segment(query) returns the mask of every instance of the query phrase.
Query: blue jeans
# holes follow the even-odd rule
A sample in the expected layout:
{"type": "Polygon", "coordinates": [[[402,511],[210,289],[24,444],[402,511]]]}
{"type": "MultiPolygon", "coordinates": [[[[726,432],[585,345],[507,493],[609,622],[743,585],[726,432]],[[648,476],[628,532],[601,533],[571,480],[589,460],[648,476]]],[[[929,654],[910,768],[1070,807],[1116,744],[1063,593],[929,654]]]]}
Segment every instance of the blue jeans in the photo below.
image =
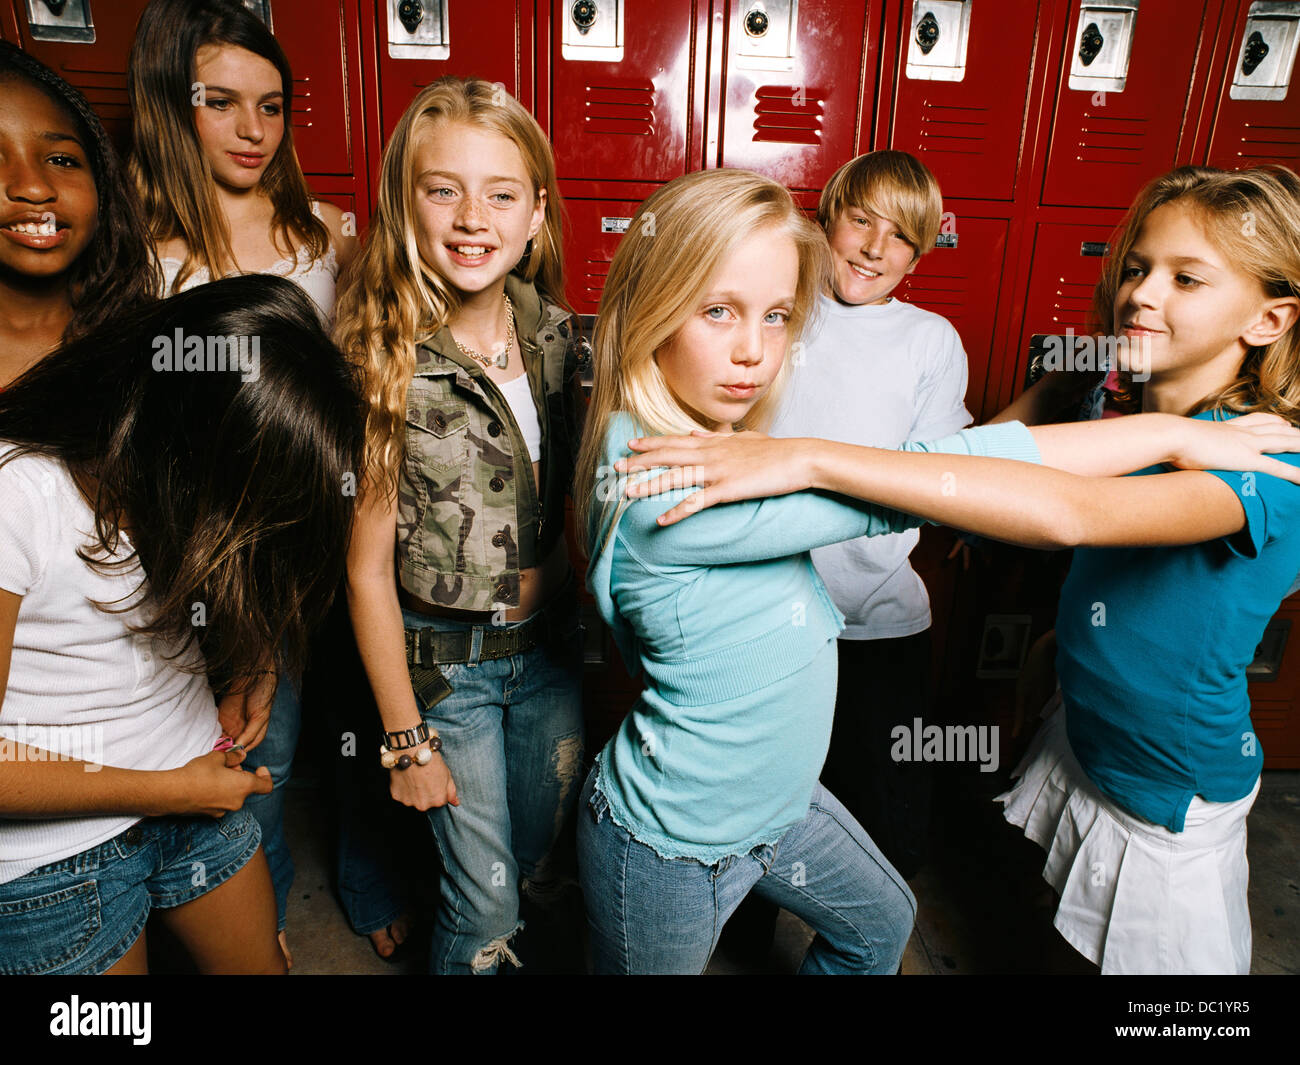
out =
{"type": "Polygon", "coordinates": [[[613,821],[604,795],[596,787],[593,769],[582,794],[578,827],[579,863],[590,928],[595,971],[601,974],[700,974],[705,970],[724,925],[750,890],[800,917],[817,932],[799,970],[800,974],[895,974],[912,928],[916,905],[912,893],[857,822],[820,783],[814,789],[807,816],[772,844],[707,865],[693,859],[664,859],[613,821]]]}
{"type": "Polygon", "coordinates": [[[441,899],[432,940],[430,970],[440,974],[491,974],[503,958],[518,964],[508,943],[519,927],[519,890],[541,899],[555,883],[547,859],[563,825],[575,805],[582,761],[583,732],[581,707],[582,639],[575,604],[555,635],[553,648],[539,647],[507,658],[480,661],[482,635],[493,627],[402,611],[406,627],[470,632],[470,662],[439,667],[454,691],[431,707],[421,706],[423,719],[440,732],[444,758],[456,784],[460,805],[430,809],[429,817],[442,862],[441,899]]]}
{"type": "MultiPolygon", "coordinates": [[[[389,839],[380,831],[385,811],[375,810],[366,804],[368,797],[343,795],[340,804],[337,843],[338,848],[336,874],[339,899],[351,926],[357,934],[366,935],[386,928],[407,910],[399,886],[399,878],[385,847],[389,839]]],[[[391,798],[384,794],[383,801],[391,805],[391,798]]]]}
{"type": "Polygon", "coordinates": [[[229,880],[255,856],[261,835],[256,821],[242,808],[216,819],[205,816],[170,816],[146,818],[109,840],[73,856],[40,867],[23,876],[0,885],[0,975],[100,974],[120,960],[143,933],[150,910],[172,908],[192,901],[229,880]]]}
{"type": "Polygon", "coordinates": [[[301,726],[301,679],[282,674],[278,678],[267,731],[261,743],[248,753],[244,766],[250,771],[266,765],[272,778],[273,788],[269,794],[249,794],[243,807],[254,815],[261,827],[263,845],[272,879],[277,909],[277,930],[285,929],[288,896],[294,877],[294,866],[283,832],[284,786],[290,778],[301,726]]]}

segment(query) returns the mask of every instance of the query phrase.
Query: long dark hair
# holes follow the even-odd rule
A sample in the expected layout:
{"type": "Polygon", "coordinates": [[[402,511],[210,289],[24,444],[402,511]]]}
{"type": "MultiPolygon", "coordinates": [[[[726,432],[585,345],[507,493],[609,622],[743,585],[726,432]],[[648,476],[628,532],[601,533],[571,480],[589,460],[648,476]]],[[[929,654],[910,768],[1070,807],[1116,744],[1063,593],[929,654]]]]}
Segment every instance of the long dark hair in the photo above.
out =
{"type": "Polygon", "coordinates": [[[89,160],[97,192],[98,217],[94,237],[67,273],[73,314],[63,339],[81,337],[99,328],[110,316],[139,305],[154,296],[161,282],[131,186],[103,125],[81,93],[44,64],[9,43],[0,41],[0,82],[20,78],[41,90],[72,119],[89,160]]]}
{"type": "Polygon", "coordinates": [[[214,681],[248,678],[276,654],[283,669],[296,670],[305,662],[308,633],[323,618],[342,575],[363,445],[364,410],[353,372],[323,331],[311,300],[292,282],[272,276],[251,275],[220,280],[135,311],[97,332],[58,350],[26,372],[0,398],[0,438],[20,446],[10,454],[38,453],[64,461],[92,505],[96,516],[95,540],[83,557],[94,566],[120,566],[105,557],[118,550],[124,527],[149,583],[151,620],[139,631],[184,641],[197,638],[214,681]],[[216,351],[229,349],[244,337],[245,371],[214,368],[216,351]],[[181,338],[198,338],[197,352],[184,359],[181,338]],[[203,624],[196,624],[195,604],[203,604],[203,624]]]}
{"type": "Polygon", "coordinates": [[[176,291],[200,267],[214,279],[235,271],[229,230],[216,199],[213,176],[196,134],[193,99],[197,51],[206,44],[226,44],[240,47],[269,61],[279,71],[284,97],[284,136],[260,183],[273,204],[272,235],[291,248],[305,247],[314,261],[329,251],[329,231],[311,211],[311,193],[294,150],[292,131],[293,77],[286,55],[266,25],[236,0],[152,0],[141,16],[129,59],[128,90],[132,114],[133,147],[129,165],[152,238],[158,242],[180,237],[186,242],[187,256],[172,286],[176,291]]]}

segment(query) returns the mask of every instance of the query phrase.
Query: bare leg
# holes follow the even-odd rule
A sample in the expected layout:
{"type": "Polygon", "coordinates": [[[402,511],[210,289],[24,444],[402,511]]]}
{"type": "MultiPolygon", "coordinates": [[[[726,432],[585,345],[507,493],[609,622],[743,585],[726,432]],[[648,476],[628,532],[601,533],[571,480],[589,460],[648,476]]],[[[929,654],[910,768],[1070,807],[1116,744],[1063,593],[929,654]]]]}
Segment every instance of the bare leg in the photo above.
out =
{"type": "Polygon", "coordinates": [[[277,939],[277,913],[271,878],[264,854],[260,846],[252,860],[227,881],[195,900],[160,912],[161,918],[191,954],[200,971],[205,974],[227,974],[240,973],[283,974],[287,972],[286,962],[277,939]]]}
{"type": "Polygon", "coordinates": [[[121,959],[105,971],[104,975],[144,975],[148,973],[146,938],[143,931],[135,942],[121,959]]]}

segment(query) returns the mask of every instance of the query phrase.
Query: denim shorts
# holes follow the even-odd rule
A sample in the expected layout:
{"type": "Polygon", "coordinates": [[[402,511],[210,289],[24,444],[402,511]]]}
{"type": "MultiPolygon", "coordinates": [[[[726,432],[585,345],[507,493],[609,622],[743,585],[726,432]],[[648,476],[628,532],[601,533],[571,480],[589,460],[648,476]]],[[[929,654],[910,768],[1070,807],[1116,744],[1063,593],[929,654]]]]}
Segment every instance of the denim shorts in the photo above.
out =
{"type": "Polygon", "coordinates": [[[204,816],[147,818],[104,843],[0,885],[0,975],[33,974],[98,974],[108,969],[126,954],[144,929],[150,910],[172,908],[196,899],[229,879],[253,858],[261,840],[260,828],[251,814],[241,809],[215,819],[204,816]]]}

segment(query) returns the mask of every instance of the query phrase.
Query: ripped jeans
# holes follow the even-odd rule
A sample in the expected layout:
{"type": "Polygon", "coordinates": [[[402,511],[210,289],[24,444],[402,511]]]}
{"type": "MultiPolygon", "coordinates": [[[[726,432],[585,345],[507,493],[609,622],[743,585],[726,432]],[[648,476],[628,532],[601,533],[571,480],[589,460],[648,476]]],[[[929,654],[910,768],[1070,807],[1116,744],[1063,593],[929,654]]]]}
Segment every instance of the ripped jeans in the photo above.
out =
{"type": "MultiPolygon", "coordinates": [[[[541,646],[506,658],[440,666],[453,692],[430,708],[421,707],[424,720],[441,734],[444,758],[455,781],[460,805],[430,809],[429,817],[442,861],[441,899],[432,940],[430,967],[435,974],[492,974],[503,959],[519,965],[509,941],[519,928],[519,889],[541,897],[551,885],[547,859],[562,826],[574,810],[581,781],[583,730],[581,703],[582,641],[576,609],[551,650],[541,646]]],[[[485,626],[403,611],[404,626],[471,632],[471,659],[477,656],[485,626]]]]}

